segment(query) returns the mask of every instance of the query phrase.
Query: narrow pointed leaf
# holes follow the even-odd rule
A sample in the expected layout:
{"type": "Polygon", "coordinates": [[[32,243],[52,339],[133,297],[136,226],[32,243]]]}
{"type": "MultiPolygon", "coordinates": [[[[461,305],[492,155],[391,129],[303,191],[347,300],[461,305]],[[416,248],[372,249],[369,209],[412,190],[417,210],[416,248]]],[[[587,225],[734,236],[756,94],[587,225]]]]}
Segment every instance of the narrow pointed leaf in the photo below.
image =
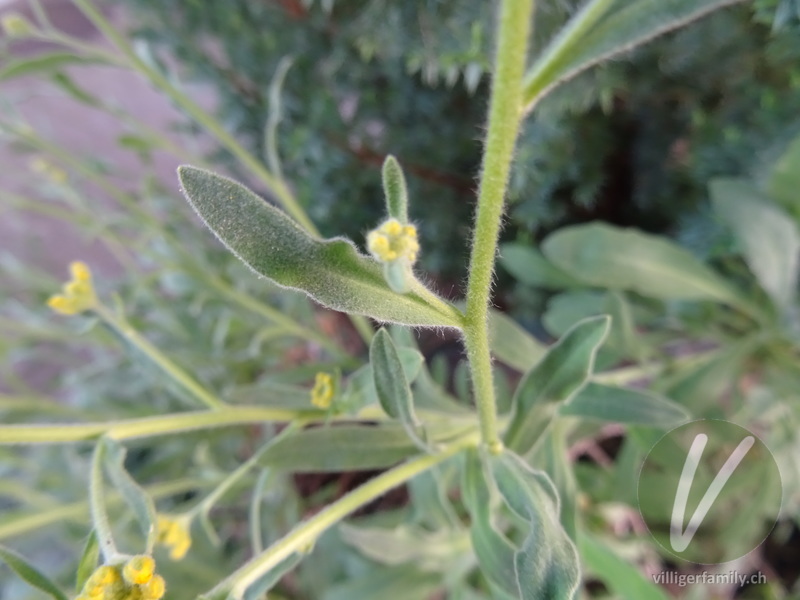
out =
{"type": "Polygon", "coordinates": [[[650,391],[616,387],[590,382],[573,397],[559,407],[558,413],[563,416],[573,416],[621,423],[663,428],[673,427],[688,420],[690,416],[685,408],[662,396],[650,391]]]}
{"type": "Polygon", "coordinates": [[[106,470],[114,486],[131,509],[146,539],[146,548],[148,553],[152,550],[155,540],[156,511],[152,500],[147,494],[130,475],[125,468],[124,463],[126,452],[125,448],[117,442],[108,438],[103,438],[100,443],[105,445],[105,464],[106,470]]]}
{"type": "Polygon", "coordinates": [[[409,293],[399,294],[391,290],[385,281],[382,266],[372,259],[359,253],[352,242],[343,238],[323,240],[312,237],[289,217],[237,182],[198,168],[183,165],[178,172],[185,196],[200,217],[229,250],[253,270],[280,286],[304,292],[326,307],[349,313],[366,315],[384,322],[395,322],[413,326],[461,327],[462,314],[415,280],[409,293]]]}
{"type": "Polygon", "coordinates": [[[95,532],[92,530],[88,538],[79,562],[76,573],[76,593],[80,593],[85,583],[94,571],[96,569],[100,554],[98,541],[95,532]]]}
{"type": "Polygon", "coordinates": [[[521,372],[529,370],[546,352],[546,346],[537,340],[521,326],[508,316],[492,309],[489,315],[489,325],[490,347],[493,355],[500,361],[521,372]]]}
{"type": "Polygon", "coordinates": [[[503,600],[519,600],[518,587],[515,582],[514,558],[515,549],[505,536],[496,529],[492,521],[491,491],[487,481],[482,461],[476,451],[471,451],[466,455],[462,493],[471,518],[470,530],[473,547],[481,569],[493,588],[493,597],[503,600]]]}
{"type": "Polygon", "coordinates": [[[570,600],[576,597],[580,581],[580,572],[577,550],[560,523],[557,493],[553,484],[544,472],[532,470],[518,455],[506,452],[501,455],[489,459],[491,470],[501,496],[510,509],[530,524],[523,540],[514,557],[515,582],[519,589],[519,597],[523,600],[570,600]]]}
{"type": "Polygon", "coordinates": [[[8,62],[0,71],[0,81],[11,79],[17,77],[29,75],[40,75],[53,72],[68,66],[78,64],[95,64],[103,62],[97,58],[89,58],[66,52],[54,52],[52,53],[42,54],[35,56],[22,58],[8,62]]]}
{"type": "Polygon", "coordinates": [[[404,224],[408,222],[408,193],[405,178],[401,166],[394,156],[389,155],[383,163],[382,172],[382,180],[388,215],[404,224]]]}
{"type": "Polygon", "coordinates": [[[0,545],[0,561],[4,562],[21,578],[35,588],[45,593],[56,600],[68,600],[66,595],[60,590],[52,580],[42,573],[22,556],[16,552],[4,546],[0,545]]]}
{"type": "Polygon", "coordinates": [[[543,97],[557,86],[598,63],[630,50],[668,32],[699,19],[716,10],[736,3],[743,0],[591,0],[583,8],[541,54],[527,72],[524,81],[523,101],[528,111],[543,97]]]}
{"type": "Polygon", "coordinates": [[[560,403],[567,400],[581,389],[592,371],[597,350],[607,336],[611,321],[606,315],[583,320],[574,325],[523,378],[514,396],[514,414],[505,435],[505,444],[517,453],[524,454],[530,451],[550,424],[560,403]]]}
{"type": "Polygon", "coordinates": [[[372,367],[374,384],[380,404],[388,415],[399,420],[412,440],[422,449],[428,449],[423,437],[422,427],[414,412],[413,403],[413,396],[395,345],[386,329],[382,328],[375,334],[370,347],[370,362],[372,367]]]}

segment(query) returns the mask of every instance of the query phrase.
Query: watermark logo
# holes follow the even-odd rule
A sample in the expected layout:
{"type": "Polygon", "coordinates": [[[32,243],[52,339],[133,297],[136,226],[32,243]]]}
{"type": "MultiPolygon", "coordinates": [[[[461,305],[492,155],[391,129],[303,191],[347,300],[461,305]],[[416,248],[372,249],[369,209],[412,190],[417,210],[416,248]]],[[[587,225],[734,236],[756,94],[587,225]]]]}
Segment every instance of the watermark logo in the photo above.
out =
{"type": "Polygon", "coordinates": [[[766,445],[754,434],[741,426],[723,420],[699,420],[682,425],[666,434],[653,446],[642,465],[638,486],[639,507],[644,521],[654,538],[671,554],[688,561],[705,564],[718,564],[734,560],[750,552],[763,542],[777,520],[780,512],[782,488],[778,465],[766,445]]]}

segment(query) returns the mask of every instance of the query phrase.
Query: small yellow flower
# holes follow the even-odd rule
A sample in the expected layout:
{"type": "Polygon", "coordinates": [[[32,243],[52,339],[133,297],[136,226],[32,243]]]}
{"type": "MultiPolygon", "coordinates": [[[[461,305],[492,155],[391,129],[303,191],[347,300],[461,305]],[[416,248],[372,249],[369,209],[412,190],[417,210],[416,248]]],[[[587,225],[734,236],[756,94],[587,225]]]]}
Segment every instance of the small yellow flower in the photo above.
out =
{"type": "Polygon", "coordinates": [[[123,569],[123,576],[126,582],[130,585],[141,585],[149,583],[153,577],[155,570],[155,562],[152,557],[144,555],[140,555],[132,558],[126,563],[123,569]]]}
{"type": "Polygon", "coordinates": [[[37,157],[29,162],[30,169],[35,173],[40,174],[48,179],[52,182],[58,184],[62,184],[67,182],[68,178],[67,172],[43,158],[37,157]]]}
{"type": "Polygon", "coordinates": [[[417,231],[415,225],[404,225],[394,218],[388,220],[367,235],[367,247],[372,255],[381,262],[388,263],[403,259],[412,264],[416,261],[420,247],[418,242],[417,231]]]}
{"type": "Polygon", "coordinates": [[[164,579],[159,575],[154,575],[152,579],[148,583],[141,587],[141,596],[142,600],[158,600],[163,597],[166,588],[164,579]]]}
{"type": "Polygon", "coordinates": [[[33,25],[23,16],[18,13],[11,13],[3,16],[0,25],[4,33],[11,38],[17,38],[26,37],[34,31],[33,25]]]}
{"type": "Polygon", "coordinates": [[[170,558],[175,561],[180,560],[185,556],[191,545],[191,540],[188,521],[185,519],[174,519],[167,516],[159,516],[157,524],[158,533],[157,542],[170,548],[170,558]]]}
{"type": "Polygon", "coordinates": [[[96,306],[97,300],[92,282],[91,272],[86,264],[81,262],[72,262],[70,268],[72,279],[63,286],[61,293],[48,298],[47,305],[56,312],[66,315],[74,315],[91,309],[96,306]]]}
{"type": "Polygon", "coordinates": [[[326,409],[330,407],[334,394],[334,389],[333,378],[329,373],[320,372],[315,375],[315,384],[311,392],[311,403],[315,406],[322,409],[326,409]]]}
{"type": "Polygon", "coordinates": [[[86,582],[80,594],[76,600],[109,600],[116,597],[124,589],[124,584],[118,567],[107,565],[103,565],[95,570],[86,582]]]}

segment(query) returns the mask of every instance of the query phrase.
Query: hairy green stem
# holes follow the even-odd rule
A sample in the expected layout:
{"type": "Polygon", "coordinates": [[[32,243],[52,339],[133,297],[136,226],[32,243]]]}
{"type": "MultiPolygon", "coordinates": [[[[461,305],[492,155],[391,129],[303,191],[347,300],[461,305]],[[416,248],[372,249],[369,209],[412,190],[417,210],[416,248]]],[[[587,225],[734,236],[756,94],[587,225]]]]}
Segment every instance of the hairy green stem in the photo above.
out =
{"type": "Polygon", "coordinates": [[[490,295],[498,239],[512,157],[520,125],[522,102],[522,83],[533,10],[533,0],[506,0],[502,3],[498,33],[495,66],[490,102],[488,129],[484,152],[474,235],[471,252],[464,335],[483,441],[492,452],[500,452],[502,448],[497,425],[496,404],[490,353],[488,324],[490,295]]]}
{"type": "Polygon", "coordinates": [[[98,316],[128,342],[144,354],[165,373],[173,379],[176,383],[209,408],[218,409],[228,406],[175,363],[171,359],[134,329],[125,321],[115,316],[104,305],[98,304],[94,309],[98,316]]]}
{"type": "Polygon", "coordinates": [[[223,410],[208,410],[187,412],[124,420],[74,424],[0,425],[0,446],[23,444],[46,444],[88,441],[106,435],[115,440],[133,439],[158,436],[228,426],[262,422],[285,422],[300,418],[315,418],[324,419],[325,413],[318,411],[300,411],[254,406],[228,406],[223,410]]]}
{"type": "Polygon", "coordinates": [[[295,553],[305,551],[327,530],[364,505],[427,470],[443,462],[468,447],[475,446],[477,436],[473,433],[450,445],[440,452],[421,456],[410,460],[372,479],[344,496],[307,520],[299,524],[286,535],[232,574],[206,595],[210,596],[224,590],[229,590],[233,597],[241,597],[248,587],[270,570],[295,553]]]}

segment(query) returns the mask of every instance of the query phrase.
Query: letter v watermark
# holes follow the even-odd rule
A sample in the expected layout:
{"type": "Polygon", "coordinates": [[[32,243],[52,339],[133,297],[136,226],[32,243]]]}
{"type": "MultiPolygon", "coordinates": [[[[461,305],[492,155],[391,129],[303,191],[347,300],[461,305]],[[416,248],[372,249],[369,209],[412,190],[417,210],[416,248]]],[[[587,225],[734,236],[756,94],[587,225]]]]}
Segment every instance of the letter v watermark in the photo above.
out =
{"type": "Polygon", "coordinates": [[[689,495],[699,462],[708,441],[708,435],[700,433],[696,436],[691,446],[684,465],[678,485],[674,502],[670,526],[670,544],[675,552],[683,552],[687,548],[707,514],[728,480],[754,444],[756,439],[752,436],[745,437],[734,450],[717,474],[695,510],[685,530],[682,530],[689,495]]]}

